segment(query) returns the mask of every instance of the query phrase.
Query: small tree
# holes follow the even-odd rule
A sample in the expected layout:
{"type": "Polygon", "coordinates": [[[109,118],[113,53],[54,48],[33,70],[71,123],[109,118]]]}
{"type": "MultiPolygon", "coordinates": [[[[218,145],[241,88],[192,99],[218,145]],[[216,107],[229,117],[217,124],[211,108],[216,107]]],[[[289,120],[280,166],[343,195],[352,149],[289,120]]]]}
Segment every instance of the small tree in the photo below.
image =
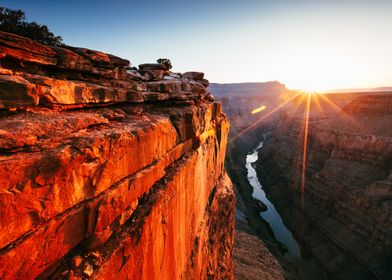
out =
{"type": "Polygon", "coordinates": [[[166,69],[170,70],[172,67],[172,65],[170,59],[164,58],[159,58],[158,60],[157,58],[157,63],[164,65],[166,68],[166,69]]]}
{"type": "Polygon", "coordinates": [[[60,36],[56,36],[50,31],[46,25],[42,25],[35,22],[26,22],[25,13],[21,10],[14,10],[2,7],[0,7],[0,30],[6,32],[13,33],[22,36],[30,38],[44,44],[57,46],[62,45],[62,39],[60,36]]]}

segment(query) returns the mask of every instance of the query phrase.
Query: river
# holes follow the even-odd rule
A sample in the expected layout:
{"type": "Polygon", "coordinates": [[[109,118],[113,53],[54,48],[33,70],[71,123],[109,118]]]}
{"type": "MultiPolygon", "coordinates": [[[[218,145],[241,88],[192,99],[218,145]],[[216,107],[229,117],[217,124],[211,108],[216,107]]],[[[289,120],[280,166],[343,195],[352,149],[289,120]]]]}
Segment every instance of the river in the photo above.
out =
{"type": "Polygon", "coordinates": [[[281,243],[286,247],[288,251],[286,256],[293,260],[301,259],[301,252],[300,247],[298,243],[294,238],[291,232],[285,225],[280,215],[276,210],[274,205],[267,197],[259,180],[255,168],[251,165],[258,160],[258,151],[264,146],[262,141],[256,148],[252,150],[250,154],[247,155],[246,159],[247,177],[250,183],[253,188],[253,198],[258,200],[265,204],[267,208],[267,210],[260,213],[261,218],[265,220],[268,223],[272,230],[276,240],[281,243]]]}

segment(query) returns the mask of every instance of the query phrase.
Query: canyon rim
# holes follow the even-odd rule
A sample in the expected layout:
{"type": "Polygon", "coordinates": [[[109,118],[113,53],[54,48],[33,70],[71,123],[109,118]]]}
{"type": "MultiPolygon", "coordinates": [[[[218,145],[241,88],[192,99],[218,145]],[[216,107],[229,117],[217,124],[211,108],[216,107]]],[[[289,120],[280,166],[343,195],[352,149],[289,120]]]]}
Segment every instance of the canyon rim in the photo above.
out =
{"type": "Polygon", "coordinates": [[[60,279],[69,280],[100,279],[165,280],[392,280],[392,78],[392,36],[392,2],[387,0],[310,1],[306,0],[241,0],[95,1],[3,0],[0,9],[0,280],[60,279]]]}

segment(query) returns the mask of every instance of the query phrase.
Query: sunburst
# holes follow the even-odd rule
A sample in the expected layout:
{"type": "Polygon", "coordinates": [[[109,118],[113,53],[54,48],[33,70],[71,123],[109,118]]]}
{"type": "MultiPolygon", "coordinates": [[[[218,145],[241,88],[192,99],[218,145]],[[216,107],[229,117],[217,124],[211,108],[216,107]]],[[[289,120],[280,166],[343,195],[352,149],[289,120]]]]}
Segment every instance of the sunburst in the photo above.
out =
{"type": "Polygon", "coordinates": [[[356,120],[346,113],[324,93],[317,91],[306,91],[298,91],[289,95],[283,94],[276,99],[281,101],[276,107],[267,107],[266,105],[262,105],[250,111],[251,115],[258,115],[260,112],[260,117],[250,125],[239,132],[228,142],[230,144],[243,134],[249,131],[256,126],[260,124],[285,107],[290,104],[289,111],[296,115],[301,115],[301,126],[298,131],[298,147],[292,147],[298,151],[296,158],[295,169],[295,177],[293,183],[294,188],[300,192],[300,201],[301,209],[303,209],[305,201],[306,175],[307,174],[308,160],[310,129],[311,124],[318,120],[322,122],[326,119],[328,119],[328,112],[339,112],[339,117],[354,126],[361,127],[361,125],[356,120]]]}

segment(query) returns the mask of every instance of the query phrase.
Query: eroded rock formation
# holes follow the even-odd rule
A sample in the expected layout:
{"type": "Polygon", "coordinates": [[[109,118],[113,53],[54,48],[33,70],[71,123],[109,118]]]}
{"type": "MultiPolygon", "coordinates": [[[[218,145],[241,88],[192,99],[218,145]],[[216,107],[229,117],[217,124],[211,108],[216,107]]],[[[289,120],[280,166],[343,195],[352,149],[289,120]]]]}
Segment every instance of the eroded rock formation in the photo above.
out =
{"type": "Polygon", "coordinates": [[[320,261],[330,274],[330,279],[390,279],[392,274],[391,268],[392,232],[392,120],[392,93],[374,93],[370,95],[362,94],[342,109],[338,115],[322,120],[315,118],[310,120],[305,182],[303,199],[301,199],[301,192],[303,152],[304,119],[294,115],[287,114],[265,146],[259,158],[258,171],[271,199],[275,203],[286,222],[314,257],[320,261]]]}
{"type": "Polygon", "coordinates": [[[0,32],[0,249],[0,279],[85,279],[233,279],[232,251],[234,239],[234,193],[224,169],[224,162],[229,124],[218,103],[213,103],[213,99],[206,87],[208,83],[200,73],[174,74],[158,64],[141,65],[140,70],[131,70],[129,61],[97,51],[71,47],[48,47],[23,37],[0,32]]]}
{"type": "Polygon", "coordinates": [[[235,275],[236,279],[247,279],[251,280],[268,279],[298,279],[295,267],[284,258],[283,254],[282,245],[276,242],[267,222],[260,218],[260,206],[266,207],[257,203],[252,196],[253,189],[247,178],[246,155],[262,141],[264,135],[268,134],[275,125],[279,116],[279,112],[270,115],[270,111],[277,107],[283,99],[293,93],[283,85],[277,82],[266,82],[268,83],[211,84],[209,88],[217,99],[222,102],[223,109],[230,121],[231,126],[225,166],[232,181],[236,195],[236,229],[234,253],[235,275]],[[251,114],[252,110],[264,105],[266,110],[257,114],[251,114]],[[259,122],[260,118],[266,121],[259,122]]]}

